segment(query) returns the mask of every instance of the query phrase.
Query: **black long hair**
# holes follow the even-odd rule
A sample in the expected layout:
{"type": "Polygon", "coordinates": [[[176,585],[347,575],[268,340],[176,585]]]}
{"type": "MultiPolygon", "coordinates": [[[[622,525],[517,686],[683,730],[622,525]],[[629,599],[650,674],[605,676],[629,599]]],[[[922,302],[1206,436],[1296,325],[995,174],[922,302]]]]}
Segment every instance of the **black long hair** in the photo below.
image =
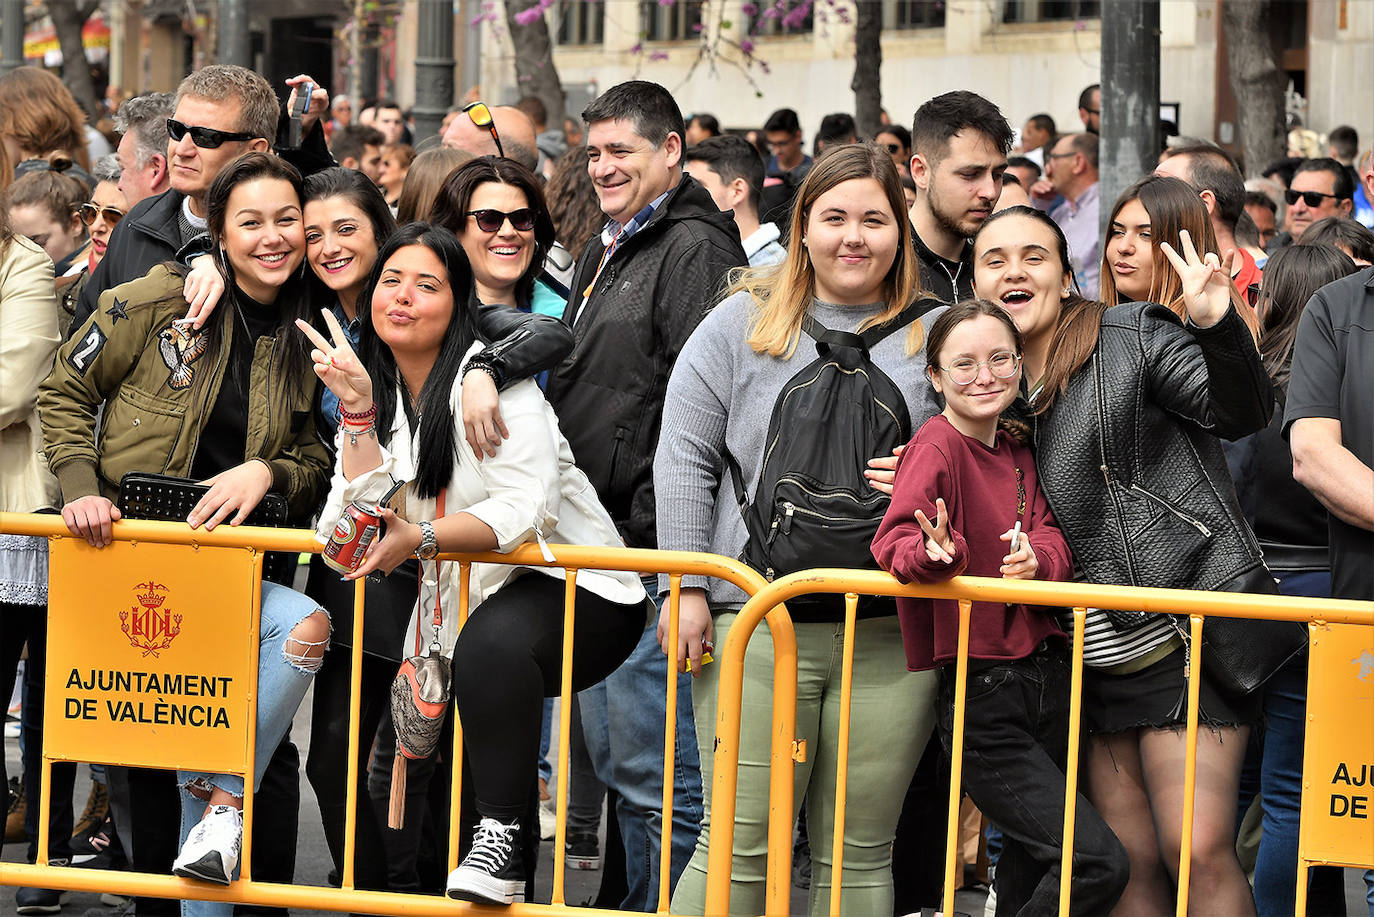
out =
{"type": "Polygon", "coordinates": [[[532,300],[535,281],[543,269],[547,254],[555,240],[555,229],[539,179],[527,168],[514,160],[493,156],[485,156],[468,161],[449,173],[430,213],[431,222],[460,234],[466,225],[472,195],[479,186],[489,183],[505,184],[517,188],[524,194],[535,217],[533,232],[535,243],[531,264],[515,284],[514,293],[518,303],[528,305],[532,300]]]}
{"type": "Polygon", "coordinates": [[[1286,389],[1290,373],[1292,357],[1300,317],[1312,295],[1322,286],[1355,272],[1357,268],[1353,260],[1344,252],[1328,244],[1309,244],[1304,243],[1283,248],[1273,254],[1265,265],[1261,285],[1261,305],[1259,351],[1266,370],[1276,385],[1286,389]]]}
{"type": "Polygon", "coordinates": [[[455,306],[435,363],[419,395],[419,417],[407,398],[400,401],[411,430],[417,430],[418,456],[414,491],[422,498],[435,498],[449,481],[458,456],[451,402],[452,387],[459,377],[464,356],[478,337],[473,314],[469,307],[473,278],[469,262],[457,237],[445,228],[427,223],[411,223],[397,229],[380,248],[376,261],[358,301],[359,357],[373,382],[373,399],[377,409],[376,423],[380,441],[386,446],[397,408],[397,390],[405,385],[391,350],[377,335],[371,317],[371,300],[386,263],[400,249],[415,245],[425,246],[439,259],[447,274],[455,306]]]}
{"type": "Polygon", "coordinates": [[[367,176],[357,170],[338,167],[331,167],[309,175],[304,180],[303,204],[335,197],[343,197],[362,211],[369,221],[379,249],[397,228],[397,222],[379,189],[367,176]]]}
{"type": "MultiPolygon", "coordinates": [[[[217,266],[225,279],[224,307],[216,309],[206,326],[210,351],[217,351],[228,324],[234,320],[242,293],[237,289],[234,271],[221,246],[226,224],[228,203],[232,191],[241,183],[266,178],[286,181],[292,186],[303,208],[303,182],[298,169],[279,157],[265,152],[250,152],[230,162],[213,180],[206,196],[207,221],[217,266]]],[[[305,249],[302,241],[300,269],[294,272],[279,289],[275,302],[278,312],[275,340],[275,350],[279,381],[278,397],[285,397],[288,389],[299,384],[301,379],[313,376],[309,341],[294,327],[297,318],[315,324],[316,311],[312,306],[311,273],[306,264],[305,249]]]]}

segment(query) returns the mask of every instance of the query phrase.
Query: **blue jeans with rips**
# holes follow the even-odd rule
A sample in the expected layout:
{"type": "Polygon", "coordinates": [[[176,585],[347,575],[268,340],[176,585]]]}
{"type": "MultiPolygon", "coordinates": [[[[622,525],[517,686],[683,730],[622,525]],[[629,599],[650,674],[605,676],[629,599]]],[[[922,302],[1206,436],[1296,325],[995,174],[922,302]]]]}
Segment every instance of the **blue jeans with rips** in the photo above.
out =
{"type": "MultiPolygon", "coordinates": [[[[323,657],[307,658],[303,655],[309,646],[290,637],[293,628],[316,611],[327,614],[312,599],[281,585],[265,581],[262,585],[255,746],[254,791],[258,788],[274,750],[288,731],[323,657]]],[[[211,787],[221,789],[237,797],[243,797],[245,789],[243,777],[235,775],[179,771],[177,776],[181,799],[181,824],[180,843],[184,844],[195,826],[205,814],[207,801],[190,792],[192,785],[206,791],[211,787]]],[[[231,903],[184,899],[181,907],[182,917],[231,917],[235,906],[231,903]]]]}
{"type": "MultiPolygon", "coordinates": [[[[579,695],[586,746],[598,778],[621,795],[616,810],[626,854],[627,896],[621,908],[651,913],[658,905],[663,779],[663,756],[668,662],[656,640],[656,623],[649,623],[631,656],[609,678],[579,695]]],[[[703,807],[700,761],[692,708],[692,679],[689,673],[678,675],[670,891],[691,858],[701,826],[703,807]]],[[[657,596],[657,577],[644,578],[649,595],[657,596]]],[[[656,606],[661,606],[662,597],[655,597],[656,606]]]]}

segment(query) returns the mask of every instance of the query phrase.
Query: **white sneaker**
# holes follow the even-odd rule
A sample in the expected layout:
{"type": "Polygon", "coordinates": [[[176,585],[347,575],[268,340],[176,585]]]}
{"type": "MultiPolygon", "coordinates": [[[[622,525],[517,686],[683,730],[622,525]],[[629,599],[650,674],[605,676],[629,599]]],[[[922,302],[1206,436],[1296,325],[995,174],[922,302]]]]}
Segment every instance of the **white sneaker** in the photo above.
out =
{"type": "Polygon", "coordinates": [[[556,812],[547,805],[542,803],[539,805],[539,819],[541,836],[541,840],[545,841],[554,839],[556,832],[556,812]]]}
{"type": "Polygon", "coordinates": [[[242,836],[242,812],[233,806],[218,805],[212,807],[199,824],[194,827],[173,865],[173,873],[179,876],[226,885],[230,884],[239,859],[242,836]]]}

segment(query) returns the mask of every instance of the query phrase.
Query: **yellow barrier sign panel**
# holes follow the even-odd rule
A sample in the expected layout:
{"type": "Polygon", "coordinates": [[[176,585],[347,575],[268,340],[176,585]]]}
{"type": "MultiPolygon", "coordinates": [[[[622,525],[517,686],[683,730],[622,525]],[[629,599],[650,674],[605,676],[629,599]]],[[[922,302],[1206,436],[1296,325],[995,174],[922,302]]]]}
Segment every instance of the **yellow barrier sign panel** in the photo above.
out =
{"type": "Polygon", "coordinates": [[[1326,862],[1351,866],[1374,866],[1374,628],[1354,625],[1312,626],[1309,664],[1307,721],[1301,818],[1301,859],[1312,864],[1326,862]]]}
{"type": "Polygon", "coordinates": [[[255,631],[260,588],[253,550],[121,542],[96,550],[77,538],[51,538],[47,680],[45,704],[45,755],[52,759],[167,767],[169,761],[186,770],[232,773],[246,773],[253,724],[251,698],[257,667],[255,631]]]}

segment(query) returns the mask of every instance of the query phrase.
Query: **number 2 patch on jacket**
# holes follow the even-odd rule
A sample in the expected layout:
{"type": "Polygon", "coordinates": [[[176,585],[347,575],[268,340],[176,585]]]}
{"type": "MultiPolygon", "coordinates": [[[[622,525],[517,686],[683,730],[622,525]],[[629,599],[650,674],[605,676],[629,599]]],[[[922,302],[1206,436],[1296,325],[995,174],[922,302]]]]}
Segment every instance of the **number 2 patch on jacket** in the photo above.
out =
{"type": "Polygon", "coordinates": [[[67,361],[75,371],[83,377],[108,341],[106,333],[96,324],[91,324],[79,345],[68,356],[67,361]]]}

